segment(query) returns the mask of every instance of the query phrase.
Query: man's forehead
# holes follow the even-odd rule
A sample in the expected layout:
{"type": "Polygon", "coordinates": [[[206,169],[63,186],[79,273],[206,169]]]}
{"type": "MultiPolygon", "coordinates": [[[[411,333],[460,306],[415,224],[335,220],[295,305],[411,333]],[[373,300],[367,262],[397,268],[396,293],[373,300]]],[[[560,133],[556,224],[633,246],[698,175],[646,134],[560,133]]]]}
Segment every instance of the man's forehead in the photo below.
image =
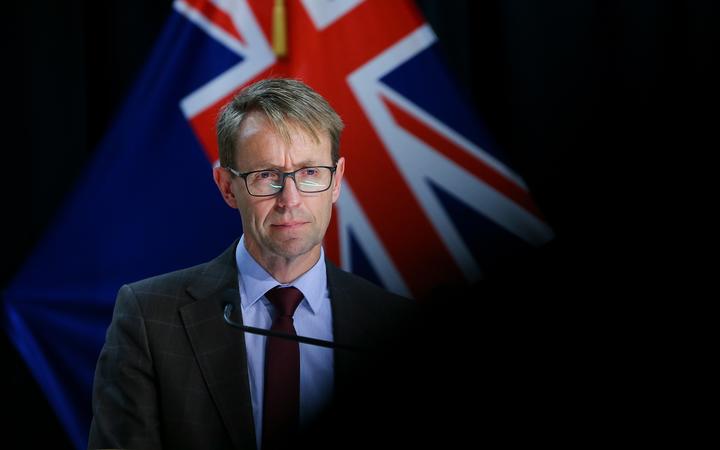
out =
{"type": "Polygon", "coordinates": [[[240,138],[247,137],[255,133],[266,129],[273,128],[273,126],[268,118],[263,113],[252,111],[245,114],[242,119],[237,131],[240,138]]]}
{"type": "Polygon", "coordinates": [[[275,147],[287,147],[297,152],[299,157],[310,162],[327,164],[326,158],[331,156],[331,146],[328,132],[314,134],[299,122],[291,119],[276,124],[260,112],[254,111],[248,113],[243,119],[237,132],[236,151],[240,161],[261,162],[265,160],[270,160],[279,149],[275,147]],[[277,145],[279,140],[285,145],[277,145]],[[253,151],[247,151],[249,147],[253,147],[253,151]],[[277,144],[273,145],[272,141],[276,140],[277,144]],[[251,141],[257,145],[250,145],[251,141]]]}
{"type": "Polygon", "coordinates": [[[238,143],[240,144],[242,140],[249,138],[260,132],[272,133],[289,143],[296,139],[321,144],[328,133],[320,130],[316,130],[309,127],[292,118],[286,118],[281,121],[273,121],[260,111],[250,111],[243,118],[238,129],[238,143]]]}

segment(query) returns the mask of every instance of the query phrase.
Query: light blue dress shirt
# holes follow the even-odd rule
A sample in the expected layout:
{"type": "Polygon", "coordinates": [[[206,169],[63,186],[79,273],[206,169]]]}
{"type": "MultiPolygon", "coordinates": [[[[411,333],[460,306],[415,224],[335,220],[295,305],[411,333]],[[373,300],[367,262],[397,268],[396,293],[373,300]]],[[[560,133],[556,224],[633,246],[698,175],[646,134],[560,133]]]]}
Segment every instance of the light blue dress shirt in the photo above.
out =
{"type": "MultiPolygon", "coordinates": [[[[294,324],[297,334],[329,341],[333,340],[331,307],[327,283],[326,265],[322,248],[319,260],[311,269],[289,284],[283,284],[274,279],[247,251],[243,235],[240,240],[236,250],[242,318],[245,325],[267,329],[271,328],[276,309],[263,294],[278,285],[295,287],[301,291],[304,297],[294,315],[294,324]]],[[[334,357],[331,349],[300,343],[300,426],[306,424],[313,420],[331,400],[334,379],[333,372],[334,357]]],[[[265,353],[267,337],[245,332],[250,389],[257,443],[257,448],[261,446],[263,408],[265,353]]]]}

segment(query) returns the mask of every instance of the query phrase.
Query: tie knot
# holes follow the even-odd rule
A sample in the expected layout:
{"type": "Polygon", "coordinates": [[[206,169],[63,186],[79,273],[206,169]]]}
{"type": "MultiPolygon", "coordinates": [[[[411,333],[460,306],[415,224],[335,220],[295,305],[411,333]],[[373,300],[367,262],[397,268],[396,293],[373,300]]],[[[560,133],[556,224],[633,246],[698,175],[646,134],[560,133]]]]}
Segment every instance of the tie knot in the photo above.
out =
{"type": "Polygon", "coordinates": [[[283,287],[277,286],[266,293],[265,295],[277,310],[280,317],[292,317],[295,311],[299,305],[303,297],[303,295],[301,291],[294,287],[283,287]]]}

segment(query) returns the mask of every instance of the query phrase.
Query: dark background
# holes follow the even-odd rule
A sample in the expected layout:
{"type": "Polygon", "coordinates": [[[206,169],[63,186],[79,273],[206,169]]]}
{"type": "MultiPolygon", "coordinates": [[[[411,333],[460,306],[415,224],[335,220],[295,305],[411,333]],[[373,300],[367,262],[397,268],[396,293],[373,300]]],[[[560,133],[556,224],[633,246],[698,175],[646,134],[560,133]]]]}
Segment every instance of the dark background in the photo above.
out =
{"type": "MultiPolygon", "coordinates": [[[[699,115],[708,107],[718,48],[718,7],[711,1],[649,1],[576,0],[541,2],[527,0],[449,1],[418,0],[418,4],[439,37],[441,50],[458,81],[517,172],[524,178],[558,238],[531,257],[500,269],[477,287],[492,299],[533,296],[537,302],[523,314],[543,313],[539,317],[557,326],[556,313],[578,312],[579,324],[565,328],[556,337],[556,358],[569,349],[567,341],[586,336],[579,328],[595,325],[618,300],[613,289],[627,281],[643,279],[638,273],[661,232],[650,221],[658,201],[675,191],[657,180],[680,180],[682,168],[663,165],[707,143],[702,139],[712,116],[699,115]]],[[[2,287],[6,286],[50,223],[81,173],[144,62],[170,10],[171,1],[124,0],[55,2],[40,0],[11,5],[3,34],[6,47],[3,75],[5,90],[3,167],[4,231],[2,287]]],[[[3,421],[10,429],[3,442],[22,442],[22,447],[52,446],[59,449],[71,447],[41,391],[4,334],[0,334],[2,357],[3,421]]]]}

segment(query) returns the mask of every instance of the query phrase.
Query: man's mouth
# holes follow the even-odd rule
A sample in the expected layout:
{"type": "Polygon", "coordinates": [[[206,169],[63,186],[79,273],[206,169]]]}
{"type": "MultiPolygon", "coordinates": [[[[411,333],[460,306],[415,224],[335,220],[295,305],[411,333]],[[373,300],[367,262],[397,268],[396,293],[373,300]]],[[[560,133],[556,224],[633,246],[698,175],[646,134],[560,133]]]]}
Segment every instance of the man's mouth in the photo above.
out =
{"type": "Polygon", "coordinates": [[[305,224],[309,222],[297,221],[291,221],[293,222],[288,222],[278,223],[272,224],[272,226],[277,227],[284,228],[288,229],[300,226],[305,224]]]}

